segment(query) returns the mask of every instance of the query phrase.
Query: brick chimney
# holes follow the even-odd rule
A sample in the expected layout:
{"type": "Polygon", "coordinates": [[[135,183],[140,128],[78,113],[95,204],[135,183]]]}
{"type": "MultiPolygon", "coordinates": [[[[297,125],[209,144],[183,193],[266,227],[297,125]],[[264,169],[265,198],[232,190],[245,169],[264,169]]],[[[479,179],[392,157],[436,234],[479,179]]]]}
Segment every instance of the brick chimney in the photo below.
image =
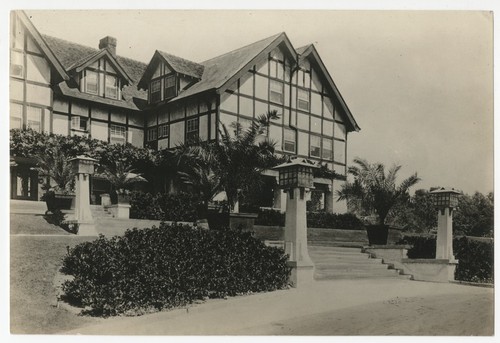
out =
{"type": "Polygon", "coordinates": [[[114,56],[116,56],[116,50],[117,42],[116,38],[109,36],[107,36],[99,40],[99,49],[103,49],[105,48],[114,56]]]}

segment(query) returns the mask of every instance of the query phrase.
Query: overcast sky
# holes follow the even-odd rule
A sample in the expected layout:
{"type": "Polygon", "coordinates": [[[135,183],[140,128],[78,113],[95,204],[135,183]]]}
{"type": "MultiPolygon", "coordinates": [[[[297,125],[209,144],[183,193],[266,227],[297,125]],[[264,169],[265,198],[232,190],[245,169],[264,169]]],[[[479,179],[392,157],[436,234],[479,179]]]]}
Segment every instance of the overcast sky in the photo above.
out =
{"type": "Polygon", "coordinates": [[[295,48],[313,42],[361,128],[360,132],[350,134],[348,140],[348,162],[358,156],[372,162],[382,162],[389,166],[394,163],[403,165],[401,176],[408,176],[416,171],[423,181],[416,188],[429,188],[433,186],[452,186],[470,194],[477,190],[484,193],[493,190],[493,18],[489,12],[456,11],[426,12],[403,11],[138,11],[27,11],[40,32],[97,48],[99,39],[107,35],[115,36],[118,41],[117,54],[148,63],[156,49],[199,62],[283,31],[287,34],[295,48]]]}

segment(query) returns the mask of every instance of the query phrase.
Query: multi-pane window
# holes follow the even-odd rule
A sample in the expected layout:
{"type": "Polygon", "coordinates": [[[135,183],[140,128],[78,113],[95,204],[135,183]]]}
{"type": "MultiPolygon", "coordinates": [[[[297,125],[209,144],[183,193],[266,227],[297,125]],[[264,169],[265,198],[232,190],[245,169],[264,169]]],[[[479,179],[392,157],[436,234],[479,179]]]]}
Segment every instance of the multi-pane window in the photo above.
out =
{"type": "Polygon", "coordinates": [[[199,118],[195,118],[186,121],[186,141],[195,141],[198,139],[199,135],[199,118]]]}
{"type": "Polygon", "coordinates": [[[297,82],[298,86],[308,88],[310,87],[310,73],[306,70],[299,69],[297,73],[297,82]]]}
{"type": "Polygon", "coordinates": [[[284,151],[294,153],[296,152],[296,132],[293,130],[284,128],[284,132],[283,149],[284,151]]]}
{"type": "Polygon", "coordinates": [[[165,125],[167,124],[163,125],[160,125],[159,127],[158,134],[159,138],[164,138],[169,136],[169,125],[165,125]]]}
{"type": "Polygon", "coordinates": [[[106,97],[116,99],[118,95],[118,80],[116,76],[110,75],[106,75],[105,78],[105,95],[106,97]]]}
{"type": "Polygon", "coordinates": [[[110,128],[110,142],[113,143],[124,144],[126,141],[126,131],[124,126],[116,125],[111,125],[110,128]]]}
{"type": "Polygon", "coordinates": [[[316,157],[320,158],[321,156],[321,144],[320,146],[321,141],[320,137],[311,135],[310,140],[310,156],[312,157],[316,157]]]}
{"type": "Polygon", "coordinates": [[[10,106],[10,129],[22,129],[22,122],[23,124],[22,117],[23,107],[21,104],[11,103],[10,106]]]}
{"type": "Polygon", "coordinates": [[[284,86],[282,82],[271,80],[270,83],[270,101],[282,104],[283,102],[283,86],[284,86]]]}
{"type": "Polygon", "coordinates": [[[159,80],[153,80],[151,83],[150,89],[151,95],[150,94],[152,103],[157,102],[161,100],[161,80],[157,79],[159,80]]]}
{"type": "Polygon", "coordinates": [[[27,128],[33,129],[34,131],[41,132],[42,113],[42,109],[37,107],[29,106],[27,106],[27,122],[26,124],[27,128]]]}
{"type": "Polygon", "coordinates": [[[157,127],[148,129],[147,134],[147,141],[149,142],[153,141],[157,139],[157,127]]]}
{"type": "Polygon", "coordinates": [[[165,78],[165,99],[168,99],[173,97],[176,96],[176,79],[175,75],[170,75],[165,78]]]}
{"type": "Polygon", "coordinates": [[[71,128],[75,130],[86,131],[87,131],[88,123],[88,118],[77,116],[73,116],[71,119],[71,128]]]}
{"type": "Polygon", "coordinates": [[[85,74],[85,89],[86,93],[93,94],[98,94],[98,74],[95,72],[88,70],[87,70],[85,74]]]}
{"type": "Polygon", "coordinates": [[[309,111],[309,92],[305,90],[301,89],[298,89],[297,106],[298,109],[305,111],[309,111]]]}
{"type": "Polygon", "coordinates": [[[15,51],[11,51],[10,72],[11,76],[23,78],[24,76],[24,54],[21,52],[15,51]]]}
{"type": "Polygon", "coordinates": [[[322,141],[322,159],[327,160],[332,160],[333,156],[332,144],[332,140],[329,138],[323,138],[322,141]]]}
{"type": "Polygon", "coordinates": [[[270,76],[282,80],[284,75],[284,65],[281,61],[271,60],[270,61],[270,76]]]}

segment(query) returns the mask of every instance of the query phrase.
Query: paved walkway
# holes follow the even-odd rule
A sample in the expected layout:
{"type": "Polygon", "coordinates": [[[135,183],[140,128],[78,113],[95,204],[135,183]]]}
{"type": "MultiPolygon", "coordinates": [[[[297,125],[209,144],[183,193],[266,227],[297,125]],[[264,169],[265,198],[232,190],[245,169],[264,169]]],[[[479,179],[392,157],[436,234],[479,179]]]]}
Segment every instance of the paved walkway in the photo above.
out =
{"type": "Polygon", "coordinates": [[[370,279],[366,280],[353,280],[319,281],[301,289],[292,289],[260,294],[230,298],[226,300],[213,300],[187,308],[136,317],[125,317],[105,319],[101,323],[69,332],[67,334],[128,335],[230,335],[269,334],[268,326],[279,321],[291,321],[324,313],[384,302],[398,302],[398,299],[447,297],[448,301],[453,301],[453,294],[457,299],[469,297],[479,297],[493,300],[494,289],[453,284],[445,284],[394,279],[370,279]]]}

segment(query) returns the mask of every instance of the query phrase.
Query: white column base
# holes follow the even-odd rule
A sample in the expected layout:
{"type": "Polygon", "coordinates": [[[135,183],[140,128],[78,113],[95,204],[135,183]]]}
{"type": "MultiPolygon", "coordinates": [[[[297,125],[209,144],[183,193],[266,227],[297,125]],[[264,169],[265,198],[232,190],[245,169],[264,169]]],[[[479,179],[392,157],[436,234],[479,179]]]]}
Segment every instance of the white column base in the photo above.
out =
{"type": "Polygon", "coordinates": [[[311,284],[314,280],[314,264],[309,262],[293,261],[287,261],[287,265],[292,268],[290,277],[289,281],[290,280],[292,287],[296,288],[311,284]]]}
{"type": "Polygon", "coordinates": [[[96,236],[98,235],[94,223],[78,223],[78,231],[77,235],[80,236],[96,236]]]}

